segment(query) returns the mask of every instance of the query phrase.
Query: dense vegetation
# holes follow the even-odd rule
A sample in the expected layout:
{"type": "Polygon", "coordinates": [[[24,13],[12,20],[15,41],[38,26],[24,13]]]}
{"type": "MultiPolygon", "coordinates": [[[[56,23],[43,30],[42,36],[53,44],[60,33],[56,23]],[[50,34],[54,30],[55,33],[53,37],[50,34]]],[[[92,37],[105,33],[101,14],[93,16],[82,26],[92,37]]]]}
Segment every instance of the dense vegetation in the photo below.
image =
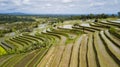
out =
{"type": "Polygon", "coordinates": [[[20,22],[31,22],[36,21],[34,19],[27,17],[22,16],[18,16],[6,15],[0,15],[0,23],[7,23],[20,22]]]}

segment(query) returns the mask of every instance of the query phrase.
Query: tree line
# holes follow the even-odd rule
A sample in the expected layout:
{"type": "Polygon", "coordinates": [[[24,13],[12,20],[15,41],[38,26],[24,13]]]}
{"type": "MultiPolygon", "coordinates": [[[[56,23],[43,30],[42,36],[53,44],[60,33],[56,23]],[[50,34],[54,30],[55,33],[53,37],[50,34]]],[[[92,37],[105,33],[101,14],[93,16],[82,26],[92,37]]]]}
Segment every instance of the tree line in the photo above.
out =
{"type": "Polygon", "coordinates": [[[7,15],[0,15],[0,23],[5,23],[18,22],[27,22],[25,21],[30,22],[32,22],[36,20],[28,17],[17,16],[7,15]]]}
{"type": "Polygon", "coordinates": [[[112,18],[116,18],[120,17],[120,13],[119,11],[117,16],[117,14],[103,14],[105,13],[101,14],[92,14],[82,15],[74,16],[63,18],[62,17],[58,19],[67,20],[72,20],[85,19],[101,19],[112,18]]]}
{"type": "MultiPolygon", "coordinates": [[[[88,14],[84,15],[86,14],[80,15],[64,15],[60,16],[62,15],[58,16],[54,16],[54,18],[58,18],[53,21],[52,19],[51,23],[54,24],[52,23],[62,22],[63,24],[63,21],[68,20],[81,20],[94,19],[100,19],[113,18],[120,18],[120,12],[117,13],[119,14],[103,14],[105,13],[101,14],[88,14]]],[[[49,19],[51,17],[49,16],[50,17],[45,17],[49,19]]],[[[53,17],[53,16],[52,15],[52,17],[53,17]]]]}

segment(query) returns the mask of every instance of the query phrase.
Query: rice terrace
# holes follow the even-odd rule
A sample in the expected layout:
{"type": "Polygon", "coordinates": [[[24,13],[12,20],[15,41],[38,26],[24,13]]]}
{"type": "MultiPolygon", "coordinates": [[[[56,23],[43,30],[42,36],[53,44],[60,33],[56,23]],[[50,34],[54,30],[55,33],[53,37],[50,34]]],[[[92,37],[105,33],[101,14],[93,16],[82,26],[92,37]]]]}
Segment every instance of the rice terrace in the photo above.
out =
{"type": "Polygon", "coordinates": [[[89,0],[85,1],[81,0],[60,0],[62,1],[54,0],[53,1],[47,0],[44,1],[40,0],[33,0],[35,1],[27,0],[15,0],[17,1],[11,0],[12,1],[4,0],[0,0],[0,67],[120,67],[120,11],[119,7],[120,1],[116,0],[103,1],[103,0],[99,1],[95,0],[89,0]],[[85,6],[85,9],[84,7],[80,7],[80,5],[85,6]],[[6,8],[1,8],[4,6],[6,8]],[[106,8],[111,8],[110,10],[106,8]],[[103,10],[101,12],[101,9],[105,9],[103,10]],[[103,7],[103,3],[104,1],[104,5],[103,7]],[[110,2],[108,3],[110,4],[106,3],[106,2],[110,2]],[[92,4],[95,3],[97,4],[92,4]],[[91,9],[86,9],[89,8],[91,9]]]}

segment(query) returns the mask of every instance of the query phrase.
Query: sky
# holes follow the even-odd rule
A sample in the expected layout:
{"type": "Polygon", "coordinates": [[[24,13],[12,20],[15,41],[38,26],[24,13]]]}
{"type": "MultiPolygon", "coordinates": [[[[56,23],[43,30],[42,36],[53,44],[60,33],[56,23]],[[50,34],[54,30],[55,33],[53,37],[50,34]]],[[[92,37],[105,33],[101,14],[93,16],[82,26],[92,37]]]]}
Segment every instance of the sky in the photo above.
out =
{"type": "Polygon", "coordinates": [[[8,13],[19,12],[23,13],[36,14],[91,14],[89,13],[96,14],[106,13],[109,14],[117,14],[118,11],[120,11],[120,0],[0,0],[0,13],[8,13]]]}

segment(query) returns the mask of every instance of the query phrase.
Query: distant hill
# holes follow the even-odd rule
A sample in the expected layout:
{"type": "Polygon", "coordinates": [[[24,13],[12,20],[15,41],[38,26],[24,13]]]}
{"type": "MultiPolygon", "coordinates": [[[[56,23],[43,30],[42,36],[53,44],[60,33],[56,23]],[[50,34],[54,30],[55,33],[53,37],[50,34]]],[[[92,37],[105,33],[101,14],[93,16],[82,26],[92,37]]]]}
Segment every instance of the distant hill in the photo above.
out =
{"type": "Polygon", "coordinates": [[[0,15],[29,15],[24,13],[18,12],[14,12],[12,13],[0,13],[0,15]]]}
{"type": "MultiPolygon", "coordinates": [[[[15,16],[13,15],[25,16],[23,15],[28,16],[34,16],[47,17],[67,17],[76,16],[80,16],[85,15],[86,16],[90,14],[37,14],[27,13],[17,12],[13,12],[11,13],[0,13],[0,15],[11,15],[15,16]]],[[[113,16],[111,15],[119,16],[116,14],[106,14],[104,15],[113,16]]],[[[98,15],[102,15],[100,14],[94,14],[95,16],[98,15]]]]}

